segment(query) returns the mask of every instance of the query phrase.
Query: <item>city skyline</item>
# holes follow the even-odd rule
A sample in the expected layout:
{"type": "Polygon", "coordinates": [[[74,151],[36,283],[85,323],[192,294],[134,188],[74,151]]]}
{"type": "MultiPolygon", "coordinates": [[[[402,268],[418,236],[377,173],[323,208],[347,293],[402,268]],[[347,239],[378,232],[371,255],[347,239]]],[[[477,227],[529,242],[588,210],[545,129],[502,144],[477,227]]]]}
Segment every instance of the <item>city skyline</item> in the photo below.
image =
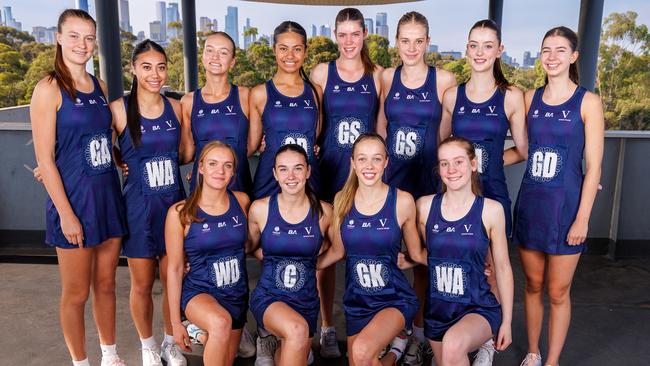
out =
{"type": "MultiPolygon", "coordinates": [[[[383,33],[386,25],[389,40],[392,46],[397,21],[404,12],[414,10],[423,13],[429,19],[431,44],[443,52],[464,52],[468,30],[475,21],[487,16],[487,2],[475,0],[459,0],[452,3],[434,3],[439,11],[432,12],[433,1],[375,6],[358,6],[367,20],[375,20],[373,33],[383,33]],[[386,13],[386,24],[380,24],[384,17],[377,13],[386,13]],[[448,11],[462,8],[462,12],[448,11]]],[[[558,0],[550,0],[544,5],[533,2],[518,2],[504,5],[503,24],[503,42],[509,55],[523,65],[525,53],[536,54],[543,34],[549,28],[561,24],[577,29],[579,1],[569,2],[558,0]],[[537,14],[532,21],[520,15],[527,13],[537,14]]],[[[297,21],[307,29],[315,25],[320,35],[320,27],[329,25],[332,32],[335,15],[343,7],[331,6],[305,6],[256,3],[241,1],[223,1],[218,4],[204,0],[196,0],[197,26],[201,17],[212,19],[214,24],[218,18],[227,20],[227,7],[238,7],[237,15],[233,18],[238,31],[229,32],[239,46],[239,38],[243,37],[244,27],[238,27],[248,18],[250,25],[258,29],[258,37],[272,34],[273,28],[283,20],[290,19],[297,21]]],[[[21,23],[23,30],[31,34],[33,27],[49,28],[56,24],[56,14],[66,8],[75,6],[75,0],[58,1],[56,5],[44,0],[30,1],[49,11],[35,13],[25,10],[34,8],[18,0],[0,1],[0,7],[12,6],[12,19],[21,23]]],[[[165,34],[164,40],[170,30],[163,26],[163,20],[167,21],[168,8],[163,11],[159,4],[164,2],[151,0],[131,0],[129,4],[129,14],[156,14],[156,19],[130,16],[130,26],[134,34],[144,31],[146,36],[151,37],[151,22],[160,21],[160,32],[165,34]]],[[[635,11],[639,14],[638,23],[650,24],[650,3],[639,0],[623,0],[615,2],[605,2],[604,17],[613,12],[635,11]]],[[[94,13],[94,1],[90,1],[90,12],[94,13]]],[[[179,1],[167,1],[176,5],[176,10],[180,6],[179,1]]],[[[229,24],[219,25],[218,30],[224,30],[229,24]]]]}

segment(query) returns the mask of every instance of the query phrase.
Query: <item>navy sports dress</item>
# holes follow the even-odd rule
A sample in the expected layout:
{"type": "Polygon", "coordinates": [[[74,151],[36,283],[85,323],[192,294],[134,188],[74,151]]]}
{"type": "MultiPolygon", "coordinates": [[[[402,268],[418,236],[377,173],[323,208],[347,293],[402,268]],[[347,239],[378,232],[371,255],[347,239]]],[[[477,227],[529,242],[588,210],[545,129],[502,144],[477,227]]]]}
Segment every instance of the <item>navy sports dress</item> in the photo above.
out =
{"type": "MultiPolygon", "coordinates": [[[[77,91],[75,101],[61,88],[62,103],[56,114],[56,130],[55,161],[68,200],[83,229],[83,247],[93,247],[113,237],[121,237],[127,232],[119,180],[112,155],[112,115],[98,80],[90,74],[95,89],[90,94],[77,91]]],[[[70,244],[63,234],[58,211],[49,196],[46,201],[46,244],[62,248],[78,248],[79,246],[70,244]]]]}
{"type": "Polygon", "coordinates": [[[298,144],[306,150],[311,168],[311,175],[309,181],[316,192],[319,192],[319,181],[318,166],[315,162],[314,146],[318,119],[318,113],[317,104],[311,87],[305,81],[303,92],[300,96],[290,97],[283,95],[275,86],[271,79],[266,84],[267,99],[262,116],[262,120],[266,149],[261,155],[255,174],[253,185],[253,195],[255,199],[261,198],[279,192],[279,187],[272,173],[275,155],[280,147],[287,144],[298,144]]]}
{"type": "Polygon", "coordinates": [[[394,308],[400,311],[404,318],[406,328],[410,329],[413,320],[418,308],[418,301],[414,291],[397,265],[397,256],[401,249],[402,232],[397,219],[397,189],[390,187],[383,207],[375,214],[369,216],[359,213],[354,204],[349,213],[344,218],[340,228],[342,240],[346,251],[346,286],[343,300],[346,318],[346,330],[349,337],[360,332],[372,319],[380,311],[387,308],[394,308]]]}
{"type": "Polygon", "coordinates": [[[442,194],[434,196],[426,224],[426,242],[428,253],[429,284],[425,309],[425,336],[433,341],[441,341],[447,330],[468,314],[475,313],[484,317],[488,322],[494,335],[498,333],[502,318],[501,308],[488,283],[484,273],[486,256],[490,243],[481,219],[484,205],[484,198],[477,195],[468,213],[461,219],[454,221],[445,220],[441,213],[442,194]]]}
{"type": "Polygon", "coordinates": [[[310,337],[315,333],[320,306],[320,302],[316,285],[316,261],[321,247],[322,239],[319,223],[319,217],[311,208],[305,218],[297,224],[290,224],[283,219],[278,207],[277,194],[273,194],[269,199],[269,208],[267,222],[261,234],[261,247],[263,252],[262,271],[259,281],[251,296],[251,310],[260,328],[264,328],[263,317],[268,306],[275,302],[282,302],[288,305],[305,319],[309,326],[310,337]]]}
{"type": "Polygon", "coordinates": [[[196,146],[191,180],[190,185],[190,190],[194,189],[198,175],[198,163],[203,147],[210,142],[217,140],[228,144],[235,150],[237,161],[237,171],[229,187],[234,191],[241,191],[250,194],[252,189],[252,183],[247,154],[247,143],[249,127],[249,122],[241,107],[240,102],[238,87],[231,84],[229,96],[223,101],[216,103],[208,103],[203,100],[201,88],[194,91],[191,115],[191,129],[194,142],[196,146]]]}
{"type": "Polygon", "coordinates": [[[184,312],[187,305],[192,298],[199,294],[204,293],[211,295],[229,312],[232,320],[232,329],[241,329],[245,325],[248,306],[248,281],[246,267],[245,243],[247,239],[247,222],[246,217],[234,194],[228,190],[229,208],[224,214],[212,216],[197,207],[197,216],[204,221],[192,223],[184,240],[184,250],[190,265],[190,271],[183,280],[181,299],[181,308],[184,312]]]}
{"type": "Polygon", "coordinates": [[[336,61],[331,61],[328,66],[328,74],[327,83],[323,92],[323,101],[324,119],[322,139],[319,160],[320,167],[322,199],[328,202],[332,202],[336,193],[341,190],[349,174],[352,145],[361,134],[368,132],[374,132],[378,105],[378,98],[377,93],[372,75],[364,75],[358,80],[354,82],[347,82],[341,79],[336,69],[336,61]]]}
{"type": "MultiPolygon", "coordinates": [[[[171,205],[185,198],[185,192],[180,177],[178,154],[180,139],[180,124],[168,99],[163,96],[164,107],[162,115],[154,119],[140,117],[141,133],[141,143],[135,147],[128,126],[124,128],[118,139],[123,160],[129,167],[129,173],[124,182],[124,196],[129,234],[123,239],[122,254],[131,258],[152,258],[165,255],[164,227],[167,211],[171,205]]],[[[126,106],[129,98],[125,96],[124,101],[126,106]]]]}
{"type": "Polygon", "coordinates": [[[504,159],[503,161],[505,139],[510,126],[505,110],[505,99],[506,91],[497,89],[489,99],[481,103],[474,103],[466,96],[466,83],[458,86],[455,106],[452,117],[452,135],[465,138],[472,142],[474,146],[478,163],[478,168],[483,196],[500,202],[503,206],[506,220],[506,234],[510,237],[512,224],[511,205],[504,170],[504,159]]]}
{"type": "Polygon", "coordinates": [[[543,87],[536,90],[527,117],[529,145],[527,167],[523,178],[515,208],[515,219],[513,242],[525,248],[556,255],[582,253],[586,248],[585,244],[569,246],[566,239],[568,232],[576,217],[579,206],[583,179],[582,164],[585,143],[584,130],[584,123],[581,117],[581,104],[587,89],[578,86],[572,97],[561,105],[551,106],[542,101],[543,87]]]}
{"type": "Polygon", "coordinates": [[[436,72],[435,67],[429,67],[427,77],[423,85],[415,89],[411,89],[404,86],[401,80],[401,65],[395,71],[392,84],[384,102],[384,108],[387,121],[387,144],[389,152],[389,161],[384,180],[390,185],[411,193],[416,199],[422,196],[435,193],[437,188],[437,174],[433,171],[437,166],[437,145],[438,133],[442,109],[437,95],[436,72]]]}

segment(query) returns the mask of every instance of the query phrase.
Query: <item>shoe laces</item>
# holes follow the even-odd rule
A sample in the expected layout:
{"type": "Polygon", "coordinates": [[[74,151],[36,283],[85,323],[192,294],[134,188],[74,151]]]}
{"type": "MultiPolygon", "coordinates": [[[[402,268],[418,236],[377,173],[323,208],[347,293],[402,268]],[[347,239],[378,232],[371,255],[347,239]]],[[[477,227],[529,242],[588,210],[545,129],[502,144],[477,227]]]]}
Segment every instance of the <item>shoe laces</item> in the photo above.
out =
{"type": "Polygon", "coordinates": [[[125,366],[125,362],[121,359],[120,359],[118,355],[114,355],[110,356],[107,356],[102,358],[102,365],[113,366],[125,366]],[[104,362],[104,359],[106,359],[106,362],[104,362]]]}
{"type": "Polygon", "coordinates": [[[421,356],[423,347],[421,343],[417,340],[413,340],[411,344],[408,347],[404,357],[404,363],[409,364],[421,364],[421,356]]]}
{"type": "Polygon", "coordinates": [[[536,353],[527,353],[526,357],[524,359],[520,365],[521,366],[533,366],[535,365],[535,361],[541,360],[541,355],[536,353]]]}
{"type": "Polygon", "coordinates": [[[168,352],[170,357],[174,359],[181,357],[181,353],[179,348],[178,345],[174,344],[167,344],[164,349],[165,349],[166,352],[168,352]]]}
{"type": "Polygon", "coordinates": [[[270,357],[272,357],[276,347],[276,340],[274,336],[270,335],[269,336],[261,338],[260,339],[260,347],[263,355],[267,355],[270,357]]]}
{"type": "Polygon", "coordinates": [[[152,362],[161,363],[161,359],[160,355],[159,350],[158,350],[154,348],[142,348],[141,350],[143,354],[143,362],[145,357],[146,357],[148,362],[152,362]]]}
{"type": "Polygon", "coordinates": [[[322,345],[323,343],[327,346],[331,346],[337,343],[336,334],[335,332],[326,332],[321,334],[322,345]]]}

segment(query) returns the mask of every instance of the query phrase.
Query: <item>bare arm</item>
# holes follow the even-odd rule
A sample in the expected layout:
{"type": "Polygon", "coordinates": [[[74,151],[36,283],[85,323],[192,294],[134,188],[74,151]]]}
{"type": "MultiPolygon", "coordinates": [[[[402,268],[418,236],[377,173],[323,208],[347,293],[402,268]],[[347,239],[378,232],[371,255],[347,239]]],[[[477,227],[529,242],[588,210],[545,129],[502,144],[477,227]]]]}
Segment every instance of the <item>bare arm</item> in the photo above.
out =
{"type": "Polygon", "coordinates": [[[321,253],[318,257],[317,264],[317,269],[324,269],[337,262],[345,256],[345,250],[342,241],[339,227],[335,227],[333,214],[331,208],[329,209],[330,223],[327,232],[327,236],[330,242],[329,248],[321,253]]]}
{"type": "Polygon", "coordinates": [[[508,149],[504,152],[504,167],[518,163],[527,159],[528,149],[528,139],[526,125],[526,105],[523,92],[515,86],[511,86],[506,93],[505,100],[505,109],[510,125],[510,130],[515,146],[508,149]]]}
{"type": "Polygon", "coordinates": [[[397,218],[402,229],[402,235],[408,251],[409,257],[417,263],[427,265],[427,252],[420,239],[417,227],[416,205],[412,196],[408,193],[404,191],[398,190],[397,201],[397,218]]]}
{"type": "Polygon", "coordinates": [[[184,243],[185,229],[180,220],[178,209],[185,202],[180,202],[170,207],[167,214],[165,225],[165,243],[168,262],[167,269],[167,294],[170,314],[170,318],[176,343],[185,351],[189,351],[189,337],[185,328],[181,322],[181,297],[182,283],[185,265],[184,260],[184,243]]]}
{"type": "Polygon", "coordinates": [[[570,229],[568,234],[567,239],[569,245],[575,245],[582,244],[586,239],[589,220],[601,176],[601,168],[604,146],[604,117],[602,103],[598,95],[588,92],[584,97],[581,109],[582,118],[584,122],[585,142],[584,157],[586,170],[584,179],[582,185],[582,191],[577,216],[570,229]]]}
{"type": "Polygon", "coordinates": [[[378,114],[376,121],[376,132],[385,139],[387,135],[387,125],[388,123],[384,108],[384,103],[386,99],[387,93],[389,92],[395,72],[395,68],[389,68],[384,70],[381,74],[380,93],[378,114]]]}
{"type": "Polygon", "coordinates": [[[457,87],[451,87],[445,91],[443,98],[442,107],[442,112],[439,130],[439,139],[438,143],[443,140],[450,136],[452,132],[452,121],[453,111],[455,107],[457,92],[457,87]]]}
{"type": "Polygon", "coordinates": [[[32,96],[30,108],[30,118],[32,122],[32,130],[35,153],[38,166],[45,188],[55,207],[60,217],[61,229],[66,239],[70,244],[82,246],[84,238],[83,229],[79,220],[73,210],[64,189],[63,182],[55,162],[56,126],[56,113],[62,102],[61,92],[55,81],[50,82],[46,79],[42,79],[37,85],[32,96]]]}
{"type": "Polygon", "coordinates": [[[262,253],[260,243],[261,233],[266,224],[268,212],[268,197],[255,201],[250,205],[248,222],[249,240],[246,250],[247,253],[252,253],[257,258],[261,260],[262,258],[262,253]]]}
{"type": "Polygon", "coordinates": [[[180,102],[181,110],[181,139],[179,157],[180,164],[186,164],[193,161],[196,152],[196,148],[191,129],[191,113],[193,105],[193,98],[194,92],[190,92],[182,97],[180,102]]]}
{"type": "Polygon", "coordinates": [[[249,106],[249,124],[248,147],[247,152],[249,156],[253,155],[259,147],[262,139],[263,132],[262,119],[262,115],[267,98],[265,84],[260,84],[252,89],[250,93],[249,106]]]}

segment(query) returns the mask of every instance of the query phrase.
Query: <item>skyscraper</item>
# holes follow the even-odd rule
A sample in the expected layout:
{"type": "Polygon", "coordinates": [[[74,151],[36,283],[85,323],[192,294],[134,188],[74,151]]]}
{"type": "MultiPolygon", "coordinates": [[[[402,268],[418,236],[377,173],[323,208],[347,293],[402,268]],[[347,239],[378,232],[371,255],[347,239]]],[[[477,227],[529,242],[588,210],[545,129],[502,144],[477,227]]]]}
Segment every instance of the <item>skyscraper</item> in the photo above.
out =
{"type": "Polygon", "coordinates": [[[321,25],[320,30],[320,36],[331,38],[331,29],[329,25],[321,25]]]}
{"type": "MultiPolygon", "coordinates": [[[[249,45],[256,41],[257,36],[249,35],[244,35],[244,48],[248,50],[249,45]]],[[[245,34],[248,29],[252,28],[249,18],[246,18],[246,24],[243,29],[244,33],[245,34]]]]}
{"type": "Polygon", "coordinates": [[[5,26],[14,28],[20,31],[22,27],[22,26],[21,22],[18,22],[13,18],[11,6],[5,6],[3,7],[2,16],[2,20],[5,26]]]}
{"type": "Polygon", "coordinates": [[[375,33],[383,37],[388,39],[389,38],[388,33],[389,33],[387,21],[387,13],[383,12],[381,12],[376,14],[376,31],[375,33]]]}
{"type": "Polygon", "coordinates": [[[128,0],[120,0],[118,4],[119,6],[119,25],[121,30],[128,32],[133,32],[132,28],[130,24],[129,5],[128,0]]]}
{"type": "Polygon", "coordinates": [[[227,13],[225,17],[225,31],[234,41],[236,46],[239,47],[238,21],[238,7],[228,6],[227,9],[227,13]]]}
{"type": "Polygon", "coordinates": [[[157,20],[149,23],[150,29],[150,39],[154,41],[161,42],[163,41],[162,36],[162,32],[163,28],[160,21],[157,20]]]}
{"type": "Polygon", "coordinates": [[[366,18],[364,19],[365,27],[368,31],[368,34],[375,34],[374,23],[372,18],[366,18]]]}
{"type": "Polygon", "coordinates": [[[210,31],[212,26],[212,22],[210,18],[203,16],[199,18],[199,31],[203,32],[205,33],[210,31]]]}
{"type": "Polygon", "coordinates": [[[317,29],[316,25],[312,24],[311,29],[311,37],[316,37],[317,35],[317,29]]]}
{"type": "Polygon", "coordinates": [[[75,3],[75,8],[78,9],[83,10],[87,12],[89,12],[88,0],[76,0],[75,3]]]}
{"type": "MultiPolygon", "coordinates": [[[[156,19],[160,24],[160,36],[159,41],[167,41],[167,36],[166,31],[168,20],[167,22],[166,3],[163,1],[158,1],[155,3],[156,15],[156,19]]],[[[156,22],[150,23],[150,30],[151,28],[151,24],[156,22]]],[[[153,33],[151,37],[153,40],[153,33]]]]}
{"type": "Polygon", "coordinates": [[[168,37],[175,37],[179,36],[177,29],[173,27],[169,27],[169,23],[174,22],[180,22],[180,17],[178,7],[178,3],[169,3],[166,9],[167,33],[168,37]]]}

